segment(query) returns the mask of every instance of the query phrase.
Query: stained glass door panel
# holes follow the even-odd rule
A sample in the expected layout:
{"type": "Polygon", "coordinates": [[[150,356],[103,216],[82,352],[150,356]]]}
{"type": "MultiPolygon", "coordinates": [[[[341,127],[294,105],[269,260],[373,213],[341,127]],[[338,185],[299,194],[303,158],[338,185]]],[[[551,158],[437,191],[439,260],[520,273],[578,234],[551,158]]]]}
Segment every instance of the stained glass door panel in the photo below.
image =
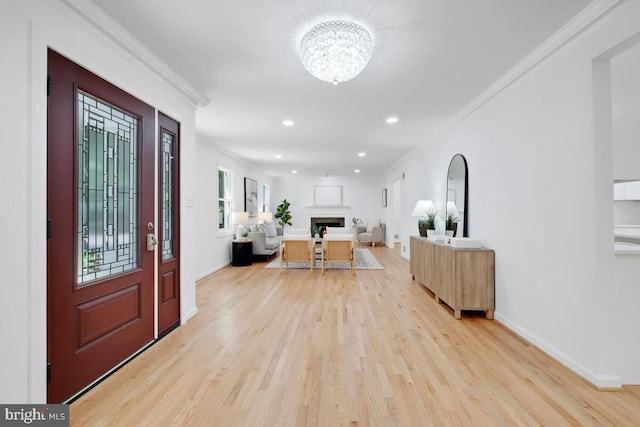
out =
{"type": "Polygon", "coordinates": [[[77,252],[78,256],[78,285],[125,272],[139,266],[138,259],[139,243],[137,237],[137,214],[138,196],[137,192],[138,170],[137,151],[138,147],[139,119],[106,103],[82,91],[78,91],[78,186],[77,190],[78,224],[77,252]]]}

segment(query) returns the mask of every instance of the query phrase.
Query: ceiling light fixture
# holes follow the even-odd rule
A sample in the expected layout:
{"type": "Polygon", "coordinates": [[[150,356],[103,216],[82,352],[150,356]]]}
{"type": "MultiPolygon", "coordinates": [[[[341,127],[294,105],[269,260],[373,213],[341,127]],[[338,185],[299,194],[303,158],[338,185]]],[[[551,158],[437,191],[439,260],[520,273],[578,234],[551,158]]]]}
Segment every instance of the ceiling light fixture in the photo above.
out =
{"type": "Polygon", "coordinates": [[[389,117],[386,119],[386,123],[390,124],[394,124],[398,122],[398,117],[392,116],[393,117],[389,117]]]}
{"type": "Polygon", "coordinates": [[[360,170],[359,169],[355,169],[354,172],[354,173],[358,174],[356,173],[360,173],[360,170]]]}
{"type": "Polygon", "coordinates": [[[291,172],[292,174],[296,174],[299,172],[296,170],[292,170],[291,172]]]}
{"type": "Polygon", "coordinates": [[[283,156],[280,154],[275,154],[275,158],[278,159],[282,159],[283,156]]]}
{"type": "Polygon", "coordinates": [[[295,123],[291,120],[286,119],[288,120],[283,120],[283,122],[282,122],[284,126],[289,127],[293,126],[294,124],[295,123]]]}
{"type": "Polygon", "coordinates": [[[323,81],[330,82],[336,85],[341,82],[349,81],[361,72],[370,60],[373,46],[372,36],[368,29],[361,25],[350,21],[335,20],[321,23],[308,30],[304,35],[300,44],[300,59],[305,68],[315,77],[323,81]]]}
{"type": "Polygon", "coordinates": [[[365,157],[366,155],[366,153],[364,152],[359,152],[358,155],[360,157],[365,157]]]}

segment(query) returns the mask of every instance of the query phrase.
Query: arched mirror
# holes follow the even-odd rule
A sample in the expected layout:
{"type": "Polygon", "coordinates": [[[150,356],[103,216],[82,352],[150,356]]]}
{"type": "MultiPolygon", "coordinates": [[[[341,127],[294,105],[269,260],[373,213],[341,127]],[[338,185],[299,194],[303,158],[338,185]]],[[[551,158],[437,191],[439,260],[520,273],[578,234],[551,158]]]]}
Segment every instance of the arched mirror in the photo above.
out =
{"type": "Polygon", "coordinates": [[[468,231],[467,227],[468,219],[468,204],[467,200],[468,190],[468,178],[467,163],[465,157],[460,154],[456,154],[452,159],[449,165],[447,176],[447,182],[446,205],[447,212],[446,217],[446,229],[453,230],[448,233],[458,237],[468,237],[468,231]]]}

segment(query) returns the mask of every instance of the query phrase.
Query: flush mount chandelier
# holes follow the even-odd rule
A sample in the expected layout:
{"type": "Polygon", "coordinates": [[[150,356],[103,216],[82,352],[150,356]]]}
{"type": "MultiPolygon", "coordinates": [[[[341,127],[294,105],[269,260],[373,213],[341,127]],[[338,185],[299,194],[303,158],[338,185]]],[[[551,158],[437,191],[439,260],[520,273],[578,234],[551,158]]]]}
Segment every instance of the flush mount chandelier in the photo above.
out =
{"type": "Polygon", "coordinates": [[[350,80],[362,71],[371,57],[373,42],[370,32],[362,25],[352,22],[340,20],[334,20],[315,25],[304,34],[300,44],[300,59],[305,68],[314,76],[320,80],[336,84],[350,80]]]}

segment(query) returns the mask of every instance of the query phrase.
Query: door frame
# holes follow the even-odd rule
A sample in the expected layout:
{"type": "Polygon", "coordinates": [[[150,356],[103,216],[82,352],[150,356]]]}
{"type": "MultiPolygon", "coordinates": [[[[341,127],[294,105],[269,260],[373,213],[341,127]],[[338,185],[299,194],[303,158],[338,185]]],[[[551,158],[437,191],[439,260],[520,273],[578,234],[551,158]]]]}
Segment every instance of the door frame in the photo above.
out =
{"type": "MultiPolygon", "coordinates": [[[[51,384],[47,384],[47,402],[56,403],[72,400],[154,340],[156,335],[154,298],[157,270],[155,264],[155,248],[148,249],[145,241],[148,236],[145,225],[154,219],[157,207],[156,180],[157,109],[111,83],[53,49],[48,49],[47,74],[51,80],[51,94],[47,100],[47,158],[49,163],[47,173],[47,217],[51,219],[51,238],[47,242],[47,263],[54,262],[47,267],[47,308],[58,308],[47,313],[47,364],[51,362],[51,384]],[[78,93],[87,92],[93,97],[139,119],[137,130],[138,143],[135,149],[137,163],[133,172],[137,194],[134,209],[136,229],[131,230],[137,237],[137,250],[132,253],[138,261],[134,268],[100,278],[95,277],[85,285],[77,282],[79,252],[78,243],[78,207],[80,203],[78,191],[78,120],[82,110],[78,110],[78,93]]],[[[124,162],[111,165],[126,165],[128,158],[125,154],[124,162]]],[[[112,252],[121,252],[119,246],[111,248],[112,252]]],[[[112,198],[116,199],[114,185],[112,198]]],[[[123,242],[116,240],[117,246],[123,242]]]]}
{"type": "MultiPolygon", "coordinates": [[[[154,62],[138,58],[124,50],[113,46],[110,35],[103,32],[104,26],[78,28],[72,34],[90,38],[64,36],[46,20],[34,19],[28,27],[29,41],[26,54],[29,61],[26,77],[30,90],[26,95],[27,110],[26,115],[26,137],[29,163],[25,165],[27,178],[25,202],[29,207],[25,220],[28,231],[25,253],[28,269],[25,284],[27,295],[23,301],[25,312],[20,318],[24,320],[25,338],[21,345],[24,361],[15,372],[15,379],[23,385],[15,392],[30,403],[45,403],[47,394],[47,241],[46,215],[47,207],[47,51],[50,47],[132,94],[148,100],[148,94],[159,93],[178,98],[181,102],[177,109],[170,109],[174,118],[195,110],[196,105],[205,105],[208,101],[204,95],[189,86],[182,85],[174,88],[165,88],[160,84],[152,82],[138,90],[127,84],[126,78],[112,68],[105,68],[104,48],[108,57],[123,65],[131,61],[139,61],[147,74],[152,74],[162,80],[172,78],[173,74],[154,68],[154,62]],[[100,55],[87,48],[90,39],[102,49],[100,55]],[[123,53],[127,60],[122,60],[123,53]]],[[[184,277],[191,277],[192,267],[182,265],[181,278],[181,325],[198,313],[195,303],[195,279],[185,281],[184,277]],[[185,286],[188,294],[185,299],[185,286]]],[[[69,9],[60,8],[61,17],[71,24],[84,21],[69,9]]],[[[154,102],[158,108],[167,108],[167,102],[154,102]]],[[[141,77],[143,72],[132,73],[135,79],[141,77]]],[[[193,126],[187,125],[188,133],[195,132],[193,126]]],[[[181,222],[182,236],[184,232],[181,222]]]]}

